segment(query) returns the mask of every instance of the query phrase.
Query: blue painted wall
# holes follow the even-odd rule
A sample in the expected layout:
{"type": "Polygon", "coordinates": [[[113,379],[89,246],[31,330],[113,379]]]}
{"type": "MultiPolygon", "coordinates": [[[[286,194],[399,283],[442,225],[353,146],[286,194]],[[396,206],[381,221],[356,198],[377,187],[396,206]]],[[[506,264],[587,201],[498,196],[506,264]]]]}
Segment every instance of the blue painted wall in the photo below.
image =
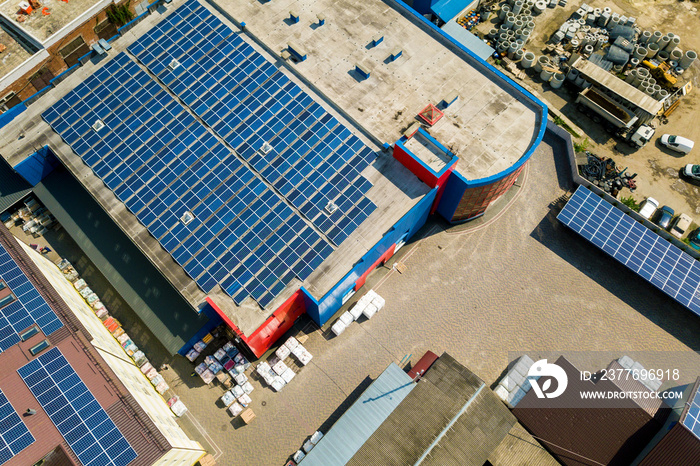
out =
{"type": "Polygon", "coordinates": [[[393,245],[404,235],[408,232],[409,239],[425,224],[436,195],[438,188],[433,189],[393,226],[373,248],[367,252],[349,273],[318,302],[306,289],[302,288],[305,294],[306,311],[317,324],[322,325],[334,315],[342,305],[342,298],[350,289],[354,288],[356,280],[370,267],[393,245]]]}
{"type": "Polygon", "coordinates": [[[47,145],[40,149],[13,167],[15,171],[23,177],[31,186],[35,186],[61,164],[47,145]]]}
{"type": "Polygon", "coordinates": [[[469,181],[464,176],[454,170],[450,175],[445,185],[443,193],[436,210],[442,217],[448,221],[452,219],[459,203],[469,185],[469,181]]]}
{"type": "Polygon", "coordinates": [[[412,8],[422,15],[432,13],[432,7],[441,0],[413,0],[412,4],[412,8]]]}
{"type": "Polygon", "coordinates": [[[2,128],[12,121],[16,117],[27,109],[26,105],[23,103],[21,103],[8,110],[1,114],[0,115],[0,129],[2,128]]]}
{"type": "Polygon", "coordinates": [[[202,309],[201,313],[206,315],[209,319],[209,320],[177,353],[183,356],[193,347],[196,342],[200,340],[218,326],[223,323],[223,319],[218,314],[208,303],[202,309]]]}

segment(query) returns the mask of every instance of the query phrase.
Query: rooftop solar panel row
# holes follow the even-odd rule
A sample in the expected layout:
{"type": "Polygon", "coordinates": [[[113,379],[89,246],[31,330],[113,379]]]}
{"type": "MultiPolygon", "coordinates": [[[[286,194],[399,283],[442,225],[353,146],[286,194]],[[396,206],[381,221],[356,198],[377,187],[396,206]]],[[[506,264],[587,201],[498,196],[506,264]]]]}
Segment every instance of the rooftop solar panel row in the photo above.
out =
{"type": "Polygon", "coordinates": [[[0,308],[0,351],[4,351],[20,341],[18,334],[36,323],[45,335],[49,335],[63,326],[61,322],[48,304],[35,288],[4,247],[0,244],[0,278],[16,299],[0,308]]]}
{"type": "Polygon", "coordinates": [[[692,398],[688,404],[689,407],[686,415],[682,422],[694,435],[700,439],[700,389],[695,392],[696,393],[691,394],[692,398]]]}
{"type": "Polygon", "coordinates": [[[0,389],[0,464],[3,464],[36,441],[20,417],[10,403],[4,393],[0,389]]]}
{"type": "Polygon", "coordinates": [[[296,207],[338,246],[377,208],[371,201],[360,203],[372,185],[359,174],[375,157],[373,152],[300,88],[202,6],[191,0],[185,13],[167,19],[157,33],[147,35],[130,47],[130,51],[189,106],[296,207]],[[333,215],[323,210],[330,204],[343,205],[333,215]],[[342,193],[342,188],[359,180],[354,189],[342,193]],[[266,153],[259,151],[266,142],[272,149],[266,153]]]}
{"type": "Polygon", "coordinates": [[[695,313],[700,315],[700,265],[695,259],[610,204],[583,186],[580,186],[557,217],[560,221],[668,295],[695,313]]]}
{"type": "Polygon", "coordinates": [[[55,347],[20,368],[18,373],[80,461],[84,466],[126,466],[137,457],[137,454],[59,350],[55,347]]]}
{"type": "MultiPolygon", "coordinates": [[[[86,81],[85,86],[69,94],[44,114],[44,118],[51,124],[93,170],[206,293],[219,283],[239,304],[250,295],[264,307],[296,277],[303,281],[310,273],[303,260],[318,242],[327,243],[319,236],[292,247],[290,242],[280,241],[282,231],[292,232],[291,239],[307,234],[300,217],[257,177],[224,145],[134,63],[121,54],[86,81]],[[82,115],[101,119],[106,127],[96,132],[82,115]],[[181,221],[187,211],[195,217],[190,224],[181,221]],[[299,261],[298,274],[286,273],[299,261]],[[277,259],[282,258],[289,268],[282,270],[277,259]]],[[[333,251],[330,246],[319,250],[321,261],[333,251]]],[[[319,263],[319,258],[313,256],[308,262],[319,263]]]]}

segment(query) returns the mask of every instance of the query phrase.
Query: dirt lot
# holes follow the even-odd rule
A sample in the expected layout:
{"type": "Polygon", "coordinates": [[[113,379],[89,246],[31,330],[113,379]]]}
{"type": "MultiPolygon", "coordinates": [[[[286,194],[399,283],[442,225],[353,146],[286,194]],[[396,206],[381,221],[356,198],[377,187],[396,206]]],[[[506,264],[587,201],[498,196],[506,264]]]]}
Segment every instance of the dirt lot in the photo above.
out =
{"type": "MultiPolygon", "coordinates": [[[[620,167],[628,167],[628,173],[638,173],[637,182],[638,188],[632,196],[641,201],[648,196],[656,198],[662,205],[669,204],[677,213],[684,212],[695,218],[696,222],[700,219],[700,182],[693,182],[679,178],[678,172],[686,163],[700,163],[700,148],[696,148],[688,155],[682,156],[664,148],[656,140],[664,134],[677,134],[695,141],[700,141],[699,109],[700,89],[696,89],[683,99],[679,107],[669,118],[667,124],[663,124],[657,119],[652,123],[657,129],[654,139],[642,149],[634,150],[610,136],[602,127],[577,111],[573,103],[576,93],[564,87],[557,90],[542,82],[533,70],[529,70],[521,84],[543,98],[554,111],[559,111],[581,129],[584,137],[590,141],[589,150],[600,156],[612,157],[620,167]]],[[[681,38],[680,49],[700,51],[700,31],[698,19],[700,4],[687,1],[666,0],[648,1],[595,0],[585,2],[590,6],[603,8],[608,5],[615,12],[637,18],[637,25],[646,30],[658,30],[663,33],[672,32],[681,38]]],[[[535,16],[535,32],[525,48],[539,56],[550,37],[584,1],[572,2],[565,7],[549,8],[539,16],[535,16]]],[[[692,67],[684,73],[679,81],[680,85],[690,79],[696,88],[700,82],[700,60],[696,60],[692,67]]],[[[487,23],[478,25],[478,32],[485,33],[498,22],[496,13],[487,23]]],[[[624,189],[620,195],[629,196],[629,191],[624,189]]]]}

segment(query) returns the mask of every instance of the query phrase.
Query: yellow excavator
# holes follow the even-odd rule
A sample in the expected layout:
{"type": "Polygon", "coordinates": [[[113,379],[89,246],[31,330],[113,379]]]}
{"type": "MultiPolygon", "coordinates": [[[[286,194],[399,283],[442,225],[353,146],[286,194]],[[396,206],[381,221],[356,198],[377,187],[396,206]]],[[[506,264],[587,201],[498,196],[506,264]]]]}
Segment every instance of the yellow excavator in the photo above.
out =
{"type": "Polygon", "coordinates": [[[649,60],[643,60],[642,65],[649,69],[651,76],[656,80],[658,84],[667,88],[671,88],[675,86],[677,82],[677,78],[670,73],[670,66],[667,62],[662,62],[657,65],[656,63],[649,60]]]}

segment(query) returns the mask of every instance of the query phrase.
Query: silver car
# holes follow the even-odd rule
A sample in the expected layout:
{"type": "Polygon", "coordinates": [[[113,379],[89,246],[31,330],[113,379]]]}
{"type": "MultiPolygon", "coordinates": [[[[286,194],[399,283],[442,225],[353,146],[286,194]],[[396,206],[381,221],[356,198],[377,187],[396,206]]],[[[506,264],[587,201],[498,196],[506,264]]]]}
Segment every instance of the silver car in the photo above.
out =
{"type": "Polygon", "coordinates": [[[683,172],[687,177],[700,181],[700,165],[688,164],[687,164],[683,170],[683,172]]]}

